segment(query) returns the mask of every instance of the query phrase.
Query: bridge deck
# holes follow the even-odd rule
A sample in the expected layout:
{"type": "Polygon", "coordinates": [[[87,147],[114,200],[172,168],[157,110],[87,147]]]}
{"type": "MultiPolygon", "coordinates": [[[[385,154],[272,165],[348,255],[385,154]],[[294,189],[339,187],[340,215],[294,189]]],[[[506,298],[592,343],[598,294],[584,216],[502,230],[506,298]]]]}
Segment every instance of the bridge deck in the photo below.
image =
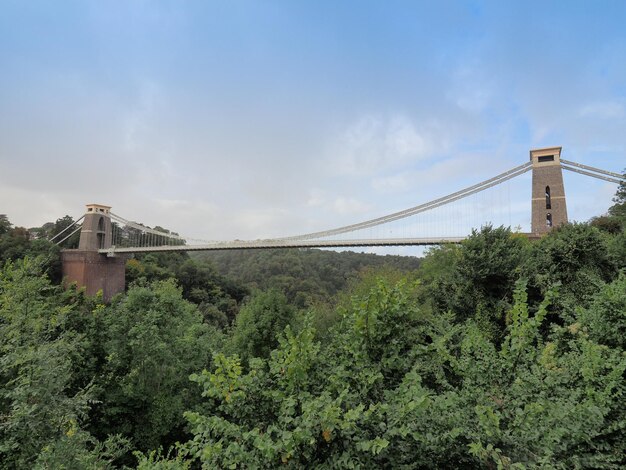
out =
{"type": "Polygon", "coordinates": [[[421,246],[457,243],[462,241],[467,237],[448,237],[446,238],[416,238],[382,239],[375,240],[370,239],[336,240],[299,240],[277,239],[246,241],[237,240],[226,242],[218,242],[213,244],[140,247],[114,247],[107,249],[101,249],[97,252],[113,256],[118,253],[166,252],[231,250],[240,249],[274,249],[297,248],[335,248],[391,246],[421,246]]]}

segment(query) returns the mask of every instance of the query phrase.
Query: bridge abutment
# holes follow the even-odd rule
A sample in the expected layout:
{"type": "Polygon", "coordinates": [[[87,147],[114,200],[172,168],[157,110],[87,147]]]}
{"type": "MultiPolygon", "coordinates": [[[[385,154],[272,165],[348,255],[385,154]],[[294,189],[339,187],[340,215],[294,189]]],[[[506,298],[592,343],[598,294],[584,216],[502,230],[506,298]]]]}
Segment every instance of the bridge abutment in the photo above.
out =
{"type": "Polygon", "coordinates": [[[63,250],[61,254],[64,283],[68,285],[74,283],[79,287],[84,287],[87,295],[94,296],[101,290],[104,301],[109,302],[113,296],[125,291],[125,274],[126,256],[108,257],[104,254],[78,249],[80,250],[63,250]]]}
{"type": "Polygon", "coordinates": [[[62,271],[65,285],[76,283],[78,287],[84,287],[87,295],[94,296],[101,290],[104,301],[108,302],[115,295],[124,291],[125,287],[125,272],[126,256],[107,257],[107,254],[100,254],[97,250],[110,248],[112,243],[112,226],[110,216],[110,207],[96,204],[88,204],[81,231],[78,249],[67,249],[61,251],[62,271]]]}

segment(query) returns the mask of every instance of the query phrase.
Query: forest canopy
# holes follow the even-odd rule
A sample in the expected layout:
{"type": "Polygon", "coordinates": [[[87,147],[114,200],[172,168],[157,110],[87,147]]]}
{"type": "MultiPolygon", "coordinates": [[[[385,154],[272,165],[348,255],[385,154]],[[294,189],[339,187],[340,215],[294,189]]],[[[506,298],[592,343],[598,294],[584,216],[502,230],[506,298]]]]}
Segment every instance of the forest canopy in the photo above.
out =
{"type": "MultiPolygon", "coordinates": [[[[566,224],[534,243],[507,228],[487,226],[473,232],[464,243],[431,248],[422,260],[313,250],[205,255],[145,255],[128,261],[128,289],[108,304],[75,288],[60,287],[59,248],[0,217],[0,468],[412,468],[625,468],[626,456],[626,221],[623,183],[608,214],[585,223],[566,224]]],[[[72,221],[60,219],[59,228],[72,221]]]]}

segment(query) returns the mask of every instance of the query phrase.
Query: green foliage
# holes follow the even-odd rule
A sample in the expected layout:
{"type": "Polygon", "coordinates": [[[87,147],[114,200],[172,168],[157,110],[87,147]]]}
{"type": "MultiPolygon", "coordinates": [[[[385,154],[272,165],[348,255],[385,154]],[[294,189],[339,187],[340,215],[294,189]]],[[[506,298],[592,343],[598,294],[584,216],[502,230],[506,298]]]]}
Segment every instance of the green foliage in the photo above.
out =
{"type": "Polygon", "coordinates": [[[40,240],[48,240],[56,236],[53,243],[60,243],[60,248],[67,248],[71,249],[78,248],[80,237],[80,231],[76,231],[76,228],[80,227],[80,225],[69,228],[74,222],[73,218],[67,215],[55,221],[54,223],[48,222],[41,227],[33,228],[29,230],[33,237],[40,240]]]}
{"type": "Polygon", "coordinates": [[[73,249],[78,248],[80,237],[80,230],[72,234],[72,232],[76,230],[76,226],[69,228],[74,222],[73,217],[67,215],[62,218],[57,219],[52,228],[50,233],[45,233],[45,238],[48,239],[66,230],[63,234],[58,237],[54,242],[58,243],[66,237],[69,237],[59,244],[62,248],[73,249]]]}
{"type": "Polygon", "coordinates": [[[0,237],[0,264],[10,260],[13,261],[22,258],[27,254],[30,236],[27,230],[21,227],[11,227],[11,224],[5,219],[0,237]]]}
{"type": "Polygon", "coordinates": [[[616,270],[607,254],[605,239],[597,229],[586,224],[575,223],[561,226],[550,235],[541,239],[535,246],[528,267],[534,270],[535,277],[544,279],[553,284],[559,282],[565,286],[575,284],[574,288],[582,287],[577,284],[581,274],[590,274],[605,282],[615,277],[616,270]]]}
{"type": "Polygon", "coordinates": [[[192,260],[187,260],[175,269],[175,276],[182,288],[183,296],[192,302],[198,304],[206,319],[221,327],[232,321],[237,313],[239,305],[248,293],[247,289],[236,283],[218,274],[213,265],[206,262],[202,263],[192,260]],[[222,312],[224,317],[220,318],[216,311],[222,312]]]}
{"type": "Polygon", "coordinates": [[[601,231],[614,235],[622,232],[624,223],[626,220],[626,218],[623,220],[618,217],[614,216],[599,216],[593,218],[589,221],[590,225],[597,228],[601,231]]]}
{"type": "Polygon", "coordinates": [[[174,277],[173,273],[159,263],[157,257],[150,253],[140,258],[131,258],[126,263],[126,280],[129,285],[142,284],[168,279],[174,277]]]}
{"type": "Polygon", "coordinates": [[[501,347],[493,343],[472,321],[461,328],[446,324],[447,320],[422,315],[412,299],[410,286],[378,284],[365,298],[355,298],[352,310],[346,313],[333,342],[323,347],[317,343],[309,321],[297,335],[288,330],[268,360],[253,360],[245,373],[237,357],[215,356],[214,369],[191,377],[203,387],[204,411],[186,413],[194,438],[183,446],[183,453],[206,468],[358,468],[497,468],[618,468],[624,464],[626,418],[621,405],[625,386],[626,357],[619,351],[600,345],[575,328],[557,328],[546,336],[543,328],[549,305],[559,294],[551,291],[534,314],[530,312],[523,282],[516,283],[509,324],[501,347]]]}
{"type": "Polygon", "coordinates": [[[286,249],[284,250],[233,251],[215,252],[198,255],[200,259],[210,260],[222,275],[234,279],[247,286],[264,291],[276,289],[284,293],[289,303],[300,309],[308,308],[320,303],[325,303],[346,287],[350,280],[358,276],[361,271],[367,268],[374,269],[393,268],[406,272],[416,269],[419,265],[419,259],[399,256],[379,256],[363,253],[326,251],[314,249],[286,249]]]}
{"type": "Polygon", "coordinates": [[[461,246],[453,244],[447,244],[429,248],[424,259],[421,263],[418,271],[420,279],[429,284],[452,277],[457,267],[461,251],[461,246]]]}
{"type": "Polygon", "coordinates": [[[392,385],[396,385],[413,365],[419,351],[413,347],[417,344],[425,344],[431,332],[430,318],[422,313],[415,303],[413,294],[416,285],[407,285],[403,280],[394,285],[379,280],[379,283],[363,296],[354,298],[352,308],[344,316],[342,327],[345,333],[340,337],[344,349],[336,353],[345,357],[348,368],[346,375],[350,376],[353,368],[355,373],[367,369],[373,374],[380,376],[381,380],[392,385]]]}
{"type": "Polygon", "coordinates": [[[284,295],[276,289],[265,292],[256,292],[241,309],[234,325],[231,341],[233,350],[245,359],[256,357],[268,358],[271,350],[278,346],[278,337],[284,330],[287,325],[293,324],[296,312],[294,308],[289,305],[284,295]]]}
{"type": "Polygon", "coordinates": [[[528,278],[531,291],[531,303],[535,305],[544,294],[554,286],[560,286],[560,295],[553,308],[553,319],[562,322],[574,322],[573,313],[576,306],[587,305],[602,286],[616,277],[618,273],[616,264],[607,247],[607,236],[594,227],[586,224],[567,224],[560,227],[533,245],[533,249],[522,266],[524,277],[528,278]]]}
{"type": "Polygon", "coordinates": [[[11,229],[12,225],[9,220],[7,216],[4,214],[0,214],[0,235],[4,235],[8,233],[11,229]]]}
{"type": "Polygon", "coordinates": [[[43,260],[26,258],[15,263],[8,262],[0,272],[0,468],[62,468],[52,463],[63,462],[66,468],[81,468],[80,462],[98,462],[103,463],[111,461],[124,446],[124,440],[113,438],[101,445],[82,428],[95,392],[89,384],[81,388],[75,389],[74,362],[79,362],[84,350],[83,338],[67,328],[70,318],[74,313],[74,305],[66,304],[64,295],[42,275],[43,260]]]}
{"type": "Polygon", "coordinates": [[[609,208],[609,214],[616,217],[620,218],[622,221],[626,221],[626,169],[615,195],[613,199],[614,205],[609,208]]]}
{"type": "Polygon", "coordinates": [[[113,469],[118,468],[116,462],[128,451],[129,445],[128,440],[118,436],[109,437],[103,442],[98,441],[86,432],[70,427],[65,436],[44,447],[34,466],[35,469],[70,469],[74,470],[91,469],[113,469]]]}
{"type": "Polygon", "coordinates": [[[607,251],[610,260],[615,265],[617,269],[622,271],[626,270],[626,230],[617,235],[609,237],[606,241],[607,251]]]}
{"type": "Polygon", "coordinates": [[[22,227],[13,227],[6,215],[0,215],[0,268],[6,261],[14,261],[28,256],[32,258],[39,257],[41,266],[51,279],[56,283],[60,283],[61,279],[61,272],[60,251],[58,247],[44,239],[39,239],[31,240],[31,235],[28,230],[22,227]]]}
{"type": "Polygon", "coordinates": [[[134,454],[138,461],[137,470],[186,470],[191,468],[191,462],[183,458],[182,453],[172,457],[169,452],[167,455],[163,455],[161,449],[157,451],[152,451],[145,455],[140,452],[135,452],[134,454]]]}
{"type": "Polygon", "coordinates": [[[501,340],[505,327],[506,312],[511,306],[514,286],[519,276],[519,266],[530,250],[530,245],[525,238],[512,233],[509,229],[503,227],[495,228],[486,225],[479,231],[474,231],[462,244],[460,248],[445,247],[440,249],[432,250],[426,258],[423,269],[419,271],[425,284],[422,297],[432,304],[435,310],[441,312],[452,311],[460,321],[471,317],[478,323],[485,333],[497,341],[501,340]]]}
{"type": "Polygon", "coordinates": [[[589,338],[600,344],[606,345],[612,348],[616,348],[626,350],[626,275],[623,274],[616,280],[612,283],[602,287],[600,291],[596,294],[588,307],[579,310],[578,315],[581,326],[587,331],[589,338]]]}
{"type": "Polygon", "coordinates": [[[0,454],[8,466],[25,466],[33,461],[44,445],[61,437],[72,422],[84,416],[87,406],[88,395],[85,391],[73,396],[67,391],[70,378],[70,354],[77,344],[75,338],[63,337],[59,328],[69,311],[47,292],[52,289],[47,280],[39,275],[40,269],[36,262],[26,259],[15,264],[7,263],[0,275],[0,309],[1,379],[0,397],[3,418],[0,430],[0,454]]]}
{"type": "Polygon", "coordinates": [[[126,267],[127,282],[131,285],[145,285],[158,280],[175,279],[182,289],[183,298],[197,304],[206,322],[217,327],[226,328],[232,321],[238,312],[239,306],[248,292],[244,287],[219,274],[209,262],[199,262],[177,253],[167,254],[160,253],[146,255],[128,260],[126,267]]]}
{"type": "Polygon", "coordinates": [[[96,309],[93,314],[101,317],[100,325],[103,331],[102,350],[105,362],[97,383],[102,392],[99,396],[102,404],[95,408],[98,426],[93,429],[99,437],[118,433],[130,437],[136,449],[147,450],[181,437],[183,422],[182,412],[194,403],[194,394],[187,380],[190,373],[203,368],[209,363],[212,351],[221,344],[221,335],[203,321],[196,307],[182,298],[181,290],[170,280],[156,282],[147,287],[130,288],[126,297],[110,307],[96,309]]]}

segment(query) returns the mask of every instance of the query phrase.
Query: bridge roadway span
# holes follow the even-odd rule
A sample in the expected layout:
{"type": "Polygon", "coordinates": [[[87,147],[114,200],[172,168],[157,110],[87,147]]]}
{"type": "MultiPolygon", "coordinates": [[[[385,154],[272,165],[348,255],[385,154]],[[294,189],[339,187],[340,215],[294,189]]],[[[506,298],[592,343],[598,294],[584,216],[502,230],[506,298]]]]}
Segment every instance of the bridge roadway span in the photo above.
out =
{"type": "Polygon", "coordinates": [[[218,242],[210,244],[194,245],[157,246],[147,247],[112,247],[108,249],[101,249],[97,252],[113,257],[117,254],[128,253],[157,252],[198,251],[232,250],[239,249],[274,249],[297,248],[327,248],[360,247],[393,246],[417,246],[461,243],[466,237],[448,237],[446,238],[405,238],[375,239],[329,240],[302,240],[276,239],[245,241],[238,240],[225,242],[218,242]]]}

